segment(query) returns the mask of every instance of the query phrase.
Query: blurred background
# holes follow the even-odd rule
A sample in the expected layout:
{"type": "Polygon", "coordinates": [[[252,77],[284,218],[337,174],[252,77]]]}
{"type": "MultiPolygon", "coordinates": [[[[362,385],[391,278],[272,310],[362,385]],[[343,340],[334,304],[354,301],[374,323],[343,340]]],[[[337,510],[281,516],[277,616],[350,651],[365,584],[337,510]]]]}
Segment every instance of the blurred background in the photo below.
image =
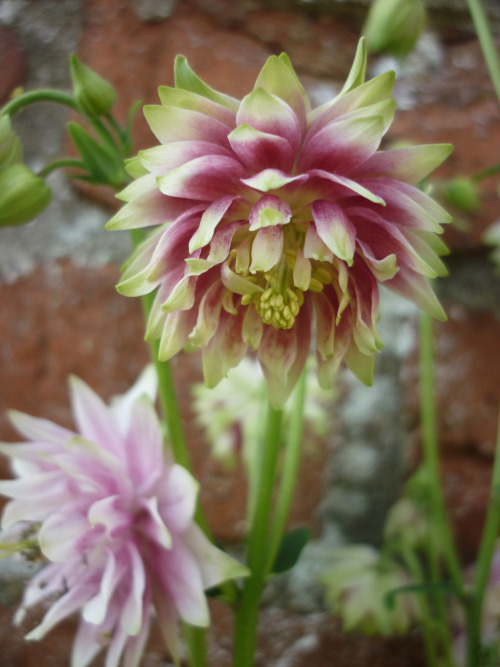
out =
{"type": "MultiPolygon", "coordinates": [[[[403,61],[383,53],[369,55],[369,77],[394,68],[397,74],[394,94],[398,110],[385,144],[453,142],[455,151],[433,178],[434,193],[456,218],[444,235],[452,253],[446,260],[451,274],[436,285],[450,322],[437,325],[437,393],[445,491],[464,565],[473,560],[485,511],[500,396],[500,277],[481,238],[485,230],[500,217],[498,177],[481,181],[475,202],[465,203],[450,191],[449,179],[458,175],[468,177],[498,162],[500,153],[499,107],[467,12],[467,0],[426,0],[429,21],[413,52],[403,61]]],[[[15,88],[70,87],[68,57],[72,53],[111,82],[118,92],[117,115],[123,122],[133,102],[157,103],[157,86],[173,84],[173,61],[177,52],[186,55],[192,68],[211,86],[239,98],[249,92],[268,55],[286,50],[315,107],[335,96],[349,71],[370,1],[311,0],[0,0],[0,103],[4,103],[15,88]]],[[[307,433],[304,462],[292,519],[294,525],[312,525],[314,538],[294,571],[271,586],[262,617],[261,646],[257,664],[296,667],[307,665],[417,667],[424,664],[418,635],[386,640],[340,635],[340,624],[326,611],[317,575],[328,563],[330,548],[356,542],[380,546],[385,517],[419,460],[419,439],[416,307],[397,297],[383,292],[379,330],[385,347],[378,359],[375,386],[369,390],[341,372],[322,438],[307,433]]],[[[130,248],[127,233],[104,231],[104,224],[117,206],[111,191],[71,186],[60,171],[50,176],[53,204],[34,222],[22,227],[0,229],[0,440],[16,440],[5,413],[10,407],[70,426],[66,379],[69,372],[79,375],[106,399],[127,389],[147,361],[140,301],[119,296],[114,288],[130,248]]],[[[179,354],[173,363],[207,515],[219,540],[236,548],[244,532],[244,472],[241,462],[231,469],[210,455],[210,445],[192,407],[192,385],[202,380],[198,355],[179,354]]],[[[22,642],[26,628],[12,628],[11,621],[27,568],[7,561],[0,563],[0,661],[3,667],[66,666],[73,634],[71,623],[52,633],[41,645],[22,642]]],[[[27,163],[35,170],[72,149],[64,127],[71,115],[55,105],[40,105],[17,116],[13,124],[20,134],[27,163]]],[[[230,665],[229,615],[215,604],[211,654],[214,667],[230,665]]],[[[136,151],[156,142],[140,112],[133,126],[136,151]]],[[[169,665],[158,638],[154,636],[143,665],[169,665]]],[[[483,2],[500,47],[500,4],[492,0],[483,2]]],[[[0,477],[8,476],[7,466],[0,460],[0,477]]]]}

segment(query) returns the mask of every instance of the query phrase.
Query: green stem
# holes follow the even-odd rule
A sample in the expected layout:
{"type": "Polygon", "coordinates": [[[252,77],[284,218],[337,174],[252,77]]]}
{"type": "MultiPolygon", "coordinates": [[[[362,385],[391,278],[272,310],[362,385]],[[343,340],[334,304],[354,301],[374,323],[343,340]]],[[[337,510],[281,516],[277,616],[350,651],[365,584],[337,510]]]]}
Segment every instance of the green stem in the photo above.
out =
{"type": "Polygon", "coordinates": [[[206,632],[204,628],[192,626],[186,623],[182,623],[182,629],[188,656],[188,663],[190,667],[208,667],[208,662],[206,642],[206,632]]]}
{"type": "Polygon", "coordinates": [[[428,476],[430,496],[431,518],[431,523],[436,535],[440,536],[440,541],[453,582],[459,592],[460,596],[463,592],[463,578],[461,566],[455,548],[453,536],[448,519],[441,487],[441,481],[438,450],[435,407],[434,386],[433,329],[432,321],[429,315],[422,312],[420,316],[420,394],[421,404],[422,438],[424,461],[428,476]]]}
{"type": "Polygon", "coordinates": [[[270,571],[276,557],[285,529],[288,518],[301,457],[303,432],[304,409],[306,389],[307,372],[305,368],[295,390],[293,409],[288,429],[285,447],[285,455],[279,491],[270,536],[269,554],[267,567],[270,571]]]}
{"type": "Polygon", "coordinates": [[[467,612],[467,637],[468,641],[467,648],[467,667],[473,667],[477,665],[481,648],[481,624],[484,595],[489,578],[490,570],[500,526],[500,414],[499,420],[490,494],[490,500],[487,512],[477,559],[467,612]]]}
{"type": "MultiPolygon", "coordinates": [[[[432,614],[426,593],[418,597],[422,616],[422,628],[425,650],[428,663],[428,667],[439,667],[439,663],[435,643],[435,637],[433,631],[432,614]]],[[[412,577],[418,582],[425,583],[426,579],[422,566],[417,556],[411,548],[401,548],[400,552],[407,567],[412,577]]]]}
{"type": "Polygon", "coordinates": [[[276,473],[280,439],[280,432],[282,413],[269,405],[268,411],[266,436],[262,443],[260,454],[258,458],[260,465],[259,490],[255,505],[255,510],[251,527],[248,550],[248,564],[251,574],[245,581],[240,604],[236,612],[234,641],[233,662],[234,667],[253,667],[260,600],[268,570],[268,526],[276,473]]]}
{"type": "Polygon", "coordinates": [[[485,179],[500,173],[500,164],[497,164],[484,169],[477,173],[472,176],[470,180],[474,182],[479,182],[485,179]]]}
{"type": "Polygon", "coordinates": [[[36,103],[47,102],[54,102],[71,108],[77,111],[79,110],[75,100],[73,96],[67,93],[53,89],[42,89],[40,90],[27,92],[20,95],[9,101],[0,111],[1,114],[7,114],[11,117],[26,107],[36,103]]]}
{"type": "Polygon", "coordinates": [[[485,14],[482,6],[480,0],[468,0],[469,10],[473,20],[475,28],[483,53],[495,91],[500,102],[500,64],[490,29],[488,24],[488,20],[485,14]]]}
{"type": "Polygon", "coordinates": [[[38,175],[43,178],[45,178],[51,173],[56,170],[60,168],[76,168],[86,170],[85,164],[80,160],[72,158],[62,158],[52,162],[47,165],[40,171],[38,175]]]}

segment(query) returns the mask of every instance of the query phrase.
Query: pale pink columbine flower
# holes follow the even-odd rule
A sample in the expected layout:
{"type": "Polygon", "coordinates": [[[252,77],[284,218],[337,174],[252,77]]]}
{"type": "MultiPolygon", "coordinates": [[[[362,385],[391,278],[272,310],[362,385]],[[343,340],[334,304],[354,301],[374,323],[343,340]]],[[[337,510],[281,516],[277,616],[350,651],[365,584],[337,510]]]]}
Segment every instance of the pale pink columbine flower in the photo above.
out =
{"type": "Polygon", "coordinates": [[[11,458],[14,472],[18,479],[0,482],[0,492],[12,498],[4,510],[2,527],[6,529],[21,522],[38,530],[38,541],[43,554],[50,562],[29,583],[16,621],[21,621],[27,609],[43,601],[52,603],[41,623],[27,635],[27,639],[40,639],[58,623],[75,612],[81,611],[81,618],[72,654],[71,667],[86,667],[103,647],[107,645],[106,667],[118,666],[122,656],[125,667],[138,666],[149,633],[151,616],[154,609],[167,646],[177,661],[178,657],[177,618],[196,626],[208,626],[209,616],[204,590],[232,577],[244,575],[246,569],[210,543],[193,520],[198,488],[196,481],[184,468],[165,459],[162,432],[152,403],[156,390],[156,376],[153,367],[148,367],[131,390],[108,406],[82,381],[73,377],[71,383],[72,406],[77,430],[73,432],[46,420],[15,412],[10,415],[13,423],[28,442],[0,445],[0,451],[11,458]]]}
{"type": "Polygon", "coordinates": [[[372,381],[374,353],[382,347],[376,328],[380,281],[440,319],[445,316],[426,280],[446,272],[437,255],[446,249],[436,235],[451,218],[434,201],[414,186],[451,152],[447,144],[379,151],[380,142],[392,120],[395,105],[390,96],[395,78],[391,71],[365,83],[366,55],[362,39],[349,77],[338,97],[313,110],[286,54],[268,58],[252,90],[241,102],[211,89],[195,75],[181,56],[175,62],[175,87],[159,87],[161,106],[145,106],[145,116],[161,145],[139,153],[128,167],[136,180],[119,195],[127,203],[108,224],[109,230],[158,226],[130,259],[117,289],[130,297],[157,290],[146,333],[147,339],[160,339],[160,357],[167,360],[180,350],[202,348],[205,383],[212,387],[252,348],[257,351],[275,407],[283,405],[304,367],[314,326],[320,385],[328,387],[342,359],[366,384],[372,381]]]}

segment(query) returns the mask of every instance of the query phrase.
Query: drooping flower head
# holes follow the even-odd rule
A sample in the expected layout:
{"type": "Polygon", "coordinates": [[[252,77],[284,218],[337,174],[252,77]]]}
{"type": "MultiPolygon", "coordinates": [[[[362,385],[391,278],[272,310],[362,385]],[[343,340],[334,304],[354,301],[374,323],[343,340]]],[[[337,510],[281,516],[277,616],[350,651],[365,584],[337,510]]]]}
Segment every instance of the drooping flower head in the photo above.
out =
{"type": "Polygon", "coordinates": [[[8,530],[17,525],[34,526],[42,554],[50,561],[28,584],[17,620],[22,620],[26,609],[45,601],[53,602],[41,623],[27,635],[28,639],[40,639],[60,621],[77,611],[82,613],[72,655],[71,667],[86,667],[103,647],[109,644],[106,661],[106,667],[116,667],[123,656],[125,667],[138,667],[149,632],[151,612],[154,608],[167,646],[176,660],[178,655],[176,617],[196,626],[208,626],[209,618],[204,590],[234,576],[242,576],[246,570],[230,557],[212,545],[193,521],[198,485],[185,468],[165,460],[162,432],[151,400],[155,395],[156,376],[152,366],[145,371],[131,390],[108,406],[84,383],[75,377],[71,381],[72,404],[77,431],[72,432],[49,421],[14,412],[11,420],[28,442],[0,445],[0,451],[11,458],[17,479],[0,482],[0,493],[13,498],[5,507],[1,526],[8,530]]]}
{"type": "Polygon", "coordinates": [[[450,153],[449,145],[422,146],[382,152],[377,150],[394,114],[394,101],[390,98],[394,75],[389,72],[365,83],[366,55],[362,39],[350,74],[338,97],[313,110],[286,54],[266,60],[253,89],[241,102],[212,90],[193,73],[182,56],[175,61],[175,87],[160,87],[161,106],[146,106],[145,115],[161,145],[139,153],[129,167],[136,180],[119,195],[127,203],[108,224],[109,230],[158,226],[129,260],[118,290],[131,297],[157,290],[145,337],[160,340],[160,358],[168,359],[184,347],[202,350],[206,385],[213,386],[252,348],[257,351],[275,408],[283,405],[305,365],[314,321],[320,385],[328,387],[342,359],[364,382],[371,382],[374,354],[382,346],[375,327],[378,309],[378,283],[382,281],[440,319],[445,316],[425,279],[446,272],[437,255],[446,249],[436,236],[450,217],[429,197],[414,186],[450,153]]]}

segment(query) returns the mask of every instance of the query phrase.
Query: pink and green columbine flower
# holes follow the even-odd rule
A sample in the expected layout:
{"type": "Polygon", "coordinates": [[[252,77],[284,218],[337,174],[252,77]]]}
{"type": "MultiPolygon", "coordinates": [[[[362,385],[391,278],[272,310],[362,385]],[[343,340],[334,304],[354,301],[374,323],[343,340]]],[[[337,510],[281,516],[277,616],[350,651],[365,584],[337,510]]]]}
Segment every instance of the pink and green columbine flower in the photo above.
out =
{"type": "Polygon", "coordinates": [[[339,96],[314,110],[286,55],[268,58],[252,91],[240,101],[214,91],[196,76],[183,57],[176,58],[174,87],[159,87],[161,105],[145,107],[145,117],[161,145],[141,152],[128,167],[136,180],[119,195],[127,203],[108,224],[109,229],[156,227],[128,261],[118,291],[131,297],[157,290],[146,332],[147,339],[160,339],[160,357],[167,360],[182,349],[203,349],[204,381],[212,387],[252,348],[257,351],[275,407],[283,405],[305,365],[314,328],[320,385],[328,387],[342,360],[366,383],[372,382],[374,353],[382,347],[375,326],[378,313],[378,282],[409,298],[439,319],[445,316],[426,280],[446,272],[438,256],[446,250],[436,235],[450,216],[415,185],[447,157],[449,145],[430,145],[381,152],[378,148],[394,114],[393,74],[389,72],[365,83],[366,55],[362,39],[350,74],[339,96]]]}
{"type": "Polygon", "coordinates": [[[19,524],[35,529],[41,552],[50,562],[29,582],[17,620],[21,621],[27,609],[41,602],[50,602],[51,606],[40,624],[27,635],[28,639],[40,639],[58,623],[79,610],[81,617],[71,660],[72,667],[87,667],[103,647],[108,645],[106,667],[117,667],[122,656],[126,667],[138,667],[149,632],[151,617],[154,609],[167,646],[176,660],[178,655],[176,617],[196,626],[208,626],[209,616],[204,590],[232,577],[244,575],[247,570],[211,544],[193,521],[198,487],[191,475],[182,467],[165,460],[162,432],[152,402],[156,389],[156,378],[153,368],[149,366],[131,390],[108,406],[81,380],[72,377],[71,386],[73,412],[78,431],[73,432],[46,420],[15,412],[11,415],[13,423],[28,442],[0,445],[0,452],[11,458],[16,479],[0,482],[0,493],[12,498],[4,510],[2,527],[8,530],[19,524]]]}

